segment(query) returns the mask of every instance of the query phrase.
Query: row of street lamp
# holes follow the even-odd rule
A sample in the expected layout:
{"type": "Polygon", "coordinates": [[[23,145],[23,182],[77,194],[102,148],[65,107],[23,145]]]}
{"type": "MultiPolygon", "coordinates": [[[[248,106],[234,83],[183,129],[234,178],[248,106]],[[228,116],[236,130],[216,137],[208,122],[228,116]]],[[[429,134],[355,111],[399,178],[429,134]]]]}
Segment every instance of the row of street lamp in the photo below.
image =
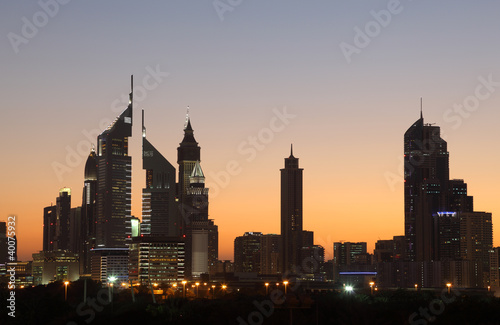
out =
{"type": "MultiPolygon", "coordinates": [[[[108,284],[110,299],[111,299],[113,287],[113,283],[118,279],[112,276],[108,278],[108,284]]],[[[196,297],[199,298],[199,290],[200,282],[196,282],[191,286],[196,289],[196,297]]],[[[374,290],[377,291],[378,289],[375,285],[374,281],[369,282],[371,294],[372,296],[374,290]]],[[[183,297],[186,298],[186,287],[187,281],[184,280],[181,282],[183,286],[183,297]]],[[[344,290],[349,293],[353,291],[353,286],[348,285],[344,285],[344,290]]],[[[70,282],[68,281],[64,281],[65,289],[65,301],[67,301],[67,289],[70,282]]],[[[285,296],[287,292],[287,285],[290,283],[287,280],[283,281],[285,296]]],[[[450,294],[452,285],[452,283],[447,282],[446,286],[448,290],[448,294],[450,294]]],[[[215,291],[216,285],[211,285],[212,291],[212,300],[215,295],[215,291]]],[[[266,296],[268,293],[270,283],[266,281],[265,285],[266,289],[266,296]]],[[[228,285],[222,284],[221,286],[222,290],[226,290],[228,285]]],[[[178,284],[176,283],[172,284],[173,289],[177,289],[178,284]]],[[[154,288],[158,287],[158,283],[153,283],[154,288]]],[[[414,285],[416,292],[418,289],[418,284],[414,285]]],[[[491,286],[487,286],[489,293],[491,290],[491,286]]],[[[276,285],[277,287],[281,284],[277,281],[276,285]]],[[[122,283],[122,286],[127,286],[127,283],[122,283]]],[[[207,286],[206,281],[203,286],[207,286]]]]}

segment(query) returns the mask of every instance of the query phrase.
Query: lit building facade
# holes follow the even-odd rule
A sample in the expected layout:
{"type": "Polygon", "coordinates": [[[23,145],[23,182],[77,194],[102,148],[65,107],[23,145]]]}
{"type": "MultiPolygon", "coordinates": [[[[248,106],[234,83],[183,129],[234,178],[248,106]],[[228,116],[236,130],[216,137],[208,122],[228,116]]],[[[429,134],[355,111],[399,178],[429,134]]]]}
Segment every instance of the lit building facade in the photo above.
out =
{"type": "Polygon", "coordinates": [[[138,237],[134,237],[130,246],[130,260],[129,275],[131,281],[149,285],[152,283],[166,284],[175,283],[184,280],[185,256],[185,241],[180,237],[171,237],[152,235],[143,235],[138,237]]]}
{"type": "Polygon", "coordinates": [[[179,215],[175,200],[176,192],[175,174],[176,170],[164,156],[150,143],[146,137],[146,129],[144,125],[144,111],[142,111],[142,124],[143,168],[146,172],[146,186],[143,190],[142,209],[142,216],[141,233],[145,235],[148,234],[166,236],[180,236],[180,224],[178,218],[179,215]]]}
{"type": "Polygon", "coordinates": [[[132,134],[133,100],[132,96],[133,90],[131,90],[129,105],[117,118],[111,125],[98,136],[97,159],[98,172],[97,181],[97,204],[96,247],[116,248],[127,247],[131,234],[131,227],[130,223],[131,215],[131,191],[132,161],[129,155],[129,146],[128,139],[132,134]]]}
{"type": "Polygon", "coordinates": [[[91,258],[91,276],[92,280],[101,282],[106,285],[111,277],[115,278],[119,282],[127,282],[129,277],[129,248],[97,248],[91,250],[90,254],[91,258]]]}
{"type": "Polygon", "coordinates": [[[260,232],[245,232],[243,236],[236,237],[234,241],[234,262],[235,272],[256,273],[261,273],[261,269],[260,265],[261,259],[261,241],[263,234],[260,232]]]}
{"type": "Polygon", "coordinates": [[[43,251],[32,254],[33,260],[32,267],[33,279],[34,285],[45,285],[54,281],[75,281],[79,279],[80,273],[80,264],[78,255],[74,253],[58,250],[60,251],[53,251],[47,252],[43,251]]]}

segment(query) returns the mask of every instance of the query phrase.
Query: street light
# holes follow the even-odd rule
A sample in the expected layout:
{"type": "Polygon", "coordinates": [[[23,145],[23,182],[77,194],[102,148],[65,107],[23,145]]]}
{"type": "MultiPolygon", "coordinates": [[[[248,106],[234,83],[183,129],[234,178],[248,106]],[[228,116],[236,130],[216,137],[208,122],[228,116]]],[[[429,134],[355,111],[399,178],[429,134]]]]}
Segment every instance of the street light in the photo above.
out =
{"type": "Polygon", "coordinates": [[[211,286],[212,288],[213,294],[212,299],[213,301],[215,294],[215,287],[217,286],[213,285],[211,286]]]}
{"type": "Polygon", "coordinates": [[[285,287],[285,296],[287,292],[287,286],[289,282],[287,281],[283,281],[283,283],[285,287]]]}
{"type": "Polygon", "coordinates": [[[182,281],[183,287],[183,295],[185,299],[186,296],[186,285],[187,281],[185,280],[182,281]]]}
{"type": "Polygon", "coordinates": [[[266,294],[267,296],[268,292],[269,283],[266,282],[265,284],[266,290],[266,294]]]}
{"type": "Polygon", "coordinates": [[[491,290],[491,286],[489,285],[487,287],[489,293],[491,290]]]}
{"type": "Polygon", "coordinates": [[[195,283],[196,287],[197,297],[198,299],[199,293],[199,287],[200,283],[198,282],[195,283]]]}
{"type": "Polygon", "coordinates": [[[450,292],[452,285],[451,283],[447,283],[446,285],[448,289],[448,294],[450,294],[450,292]]]}
{"type": "Polygon", "coordinates": [[[415,291],[419,290],[418,289],[418,284],[413,285],[415,286],[415,291]]]}
{"type": "Polygon", "coordinates": [[[222,289],[225,291],[227,287],[227,285],[222,285],[222,289]]]}
{"type": "Polygon", "coordinates": [[[373,295],[373,287],[375,283],[376,282],[373,281],[369,282],[369,283],[371,291],[371,295],[373,295]]]}
{"type": "Polygon", "coordinates": [[[353,291],[353,287],[351,286],[345,286],[345,290],[347,293],[351,293],[353,291]]]}
{"type": "Polygon", "coordinates": [[[70,281],[66,281],[64,282],[65,288],[65,301],[67,301],[67,289],[69,282],[70,281]]]}
{"type": "Polygon", "coordinates": [[[108,276],[109,285],[108,289],[109,295],[109,302],[113,301],[112,300],[113,290],[113,282],[116,281],[117,277],[111,276],[109,278],[108,276]]]}

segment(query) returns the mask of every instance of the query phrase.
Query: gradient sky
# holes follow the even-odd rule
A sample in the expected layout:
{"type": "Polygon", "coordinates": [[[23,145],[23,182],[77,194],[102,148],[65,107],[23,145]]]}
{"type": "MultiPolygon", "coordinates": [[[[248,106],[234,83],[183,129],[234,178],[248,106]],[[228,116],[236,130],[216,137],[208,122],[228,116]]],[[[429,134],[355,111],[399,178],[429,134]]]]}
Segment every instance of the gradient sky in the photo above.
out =
{"type": "Polygon", "coordinates": [[[404,234],[403,187],[403,133],[419,116],[420,100],[423,96],[425,122],[440,125],[450,152],[450,177],[466,179],[470,195],[474,196],[475,210],[493,212],[494,244],[500,246],[499,153],[500,87],[500,45],[498,41],[500,1],[401,1],[397,7],[394,1],[287,1],[242,0],[219,16],[213,1],[85,1],[71,0],[49,18],[37,1],[4,1],[0,3],[0,93],[1,97],[0,142],[3,153],[0,163],[0,221],[16,214],[20,259],[27,260],[42,247],[43,208],[55,201],[59,188],[66,186],[73,188],[73,208],[81,203],[85,154],[76,154],[70,166],[65,162],[69,151],[87,151],[86,131],[96,134],[102,123],[112,120],[126,106],[121,97],[129,92],[129,76],[134,73],[137,89],[153,69],[161,70],[158,84],[135,102],[134,134],[131,139],[133,163],[133,215],[140,216],[141,190],[145,183],[141,159],[140,107],[145,109],[148,139],[176,166],[176,148],[182,139],[186,108],[189,104],[194,134],[202,149],[202,166],[211,190],[210,215],[219,227],[219,258],[232,259],[234,238],[248,231],[280,233],[280,172],[291,143],[304,171],[304,229],[315,231],[315,243],[325,246],[327,258],[331,258],[333,241],[366,241],[371,252],[377,240],[404,234]],[[357,30],[367,27],[371,36],[364,38],[348,64],[340,44],[354,46],[357,30]],[[276,113],[285,109],[294,116],[280,132],[268,133],[276,113]],[[389,22],[381,26],[372,13],[389,8],[394,9],[389,22]],[[223,181],[220,175],[232,160],[239,165],[238,173],[223,181]],[[260,137],[267,143],[259,142],[255,157],[249,157],[250,137],[260,137]],[[69,169],[59,179],[54,171],[53,164],[66,165],[69,169]],[[477,101],[476,88],[483,83],[478,78],[491,79],[489,89],[481,87],[477,101]],[[465,101],[470,109],[461,114],[452,110],[465,101]],[[28,29],[34,18],[39,27],[28,29]],[[12,46],[12,38],[25,42],[12,46]]]}

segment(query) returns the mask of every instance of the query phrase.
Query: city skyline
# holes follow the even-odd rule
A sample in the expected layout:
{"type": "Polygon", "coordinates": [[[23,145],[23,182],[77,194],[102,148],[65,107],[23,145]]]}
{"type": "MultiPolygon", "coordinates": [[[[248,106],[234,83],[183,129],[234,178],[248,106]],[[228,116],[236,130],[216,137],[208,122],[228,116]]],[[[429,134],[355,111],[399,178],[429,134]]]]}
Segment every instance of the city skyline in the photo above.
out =
{"type": "MultiPolygon", "coordinates": [[[[136,94],[133,135],[130,139],[132,162],[132,216],[141,217],[141,196],[145,183],[141,160],[141,133],[138,109],[145,109],[148,121],[148,138],[169,162],[177,161],[175,149],[182,139],[186,105],[190,105],[193,128],[203,149],[202,164],[210,194],[210,216],[219,226],[219,259],[232,259],[233,239],[247,232],[280,233],[279,170],[292,142],[304,170],[304,228],[315,232],[315,243],[324,246],[327,259],[331,258],[332,243],[337,241],[368,242],[368,251],[372,251],[377,240],[404,234],[403,155],[402,141],[404,132],[418,117],[422,96],[425,119],[440,126],[450,154],[450,179],[459,178],[467,182],[469,195],[474,196],[475,210],[492,212],[494,225],[498,224],[500,209],[496,185],[500,177],[495,171],[500,157],[493,149],[500,137],[496,122],[500,119],[498,87],[500,76],[497,60],[500,49],[487,35],[500,27],[493,13],[498,12],[499,4],[474,5],[463,2],[447,2],[434,6],[427,3],[402,2],[404,9],[348,64],[339,46],[342,42],[353,43],[354,29],[376,19],[369,12],[387,9],[386,1],[365,4],[322,4],[316,6],[284,3],[268,5],[244,3],[225,15],[222,22],[211,4],[155,4],[158,14],[134,5],[122,7],[124,16],[113,20],[118,30],[104,28],[115,6],[105,4],[101,8],[72,4],[60,8],[60,13],[15,53],[6,36],[0,54],[6,63],[1,89],[4,105],[0,140],[8,158],[1,162],[0,220],[5,221],[9,215],[18,215],[19,258],[25,261],[42,248],[43,208],[54,202],[60,188],[71,187],[75,207],[82,196],[82,183],[90,140],[96,147],[95,138],[127,104],[127,78],[133,72],[139,89],[147,90],[136,94]],[[104,33],[87,31],[85,15],[91,15],[104,33]],[[137,18],[147,14],[162,23],[142,25],[137,18]],[[137,41],[119,43],[115,50],[106,41],[128,37],[137,41]],[[68,167],[59,179],[53,168],[55,162],[68,167]],[[474,103],[477,99],[480,105],[474,110],[458,109],[456,105],[468,107],[474,103]],[[67,165],[68,152],[76,152],[74,161],[67,165]],[[260,139],[265,139],[253,145],[249,137],[260,139]]],[[[34,4],[3,4],[11,10],[2,10],[5,35],[10,32],[20,33],[24,15],[29,19],[41,8],[34,4]]],[[[494,227],[494,246],[500,246],[499,227],[494,227]]]]}

